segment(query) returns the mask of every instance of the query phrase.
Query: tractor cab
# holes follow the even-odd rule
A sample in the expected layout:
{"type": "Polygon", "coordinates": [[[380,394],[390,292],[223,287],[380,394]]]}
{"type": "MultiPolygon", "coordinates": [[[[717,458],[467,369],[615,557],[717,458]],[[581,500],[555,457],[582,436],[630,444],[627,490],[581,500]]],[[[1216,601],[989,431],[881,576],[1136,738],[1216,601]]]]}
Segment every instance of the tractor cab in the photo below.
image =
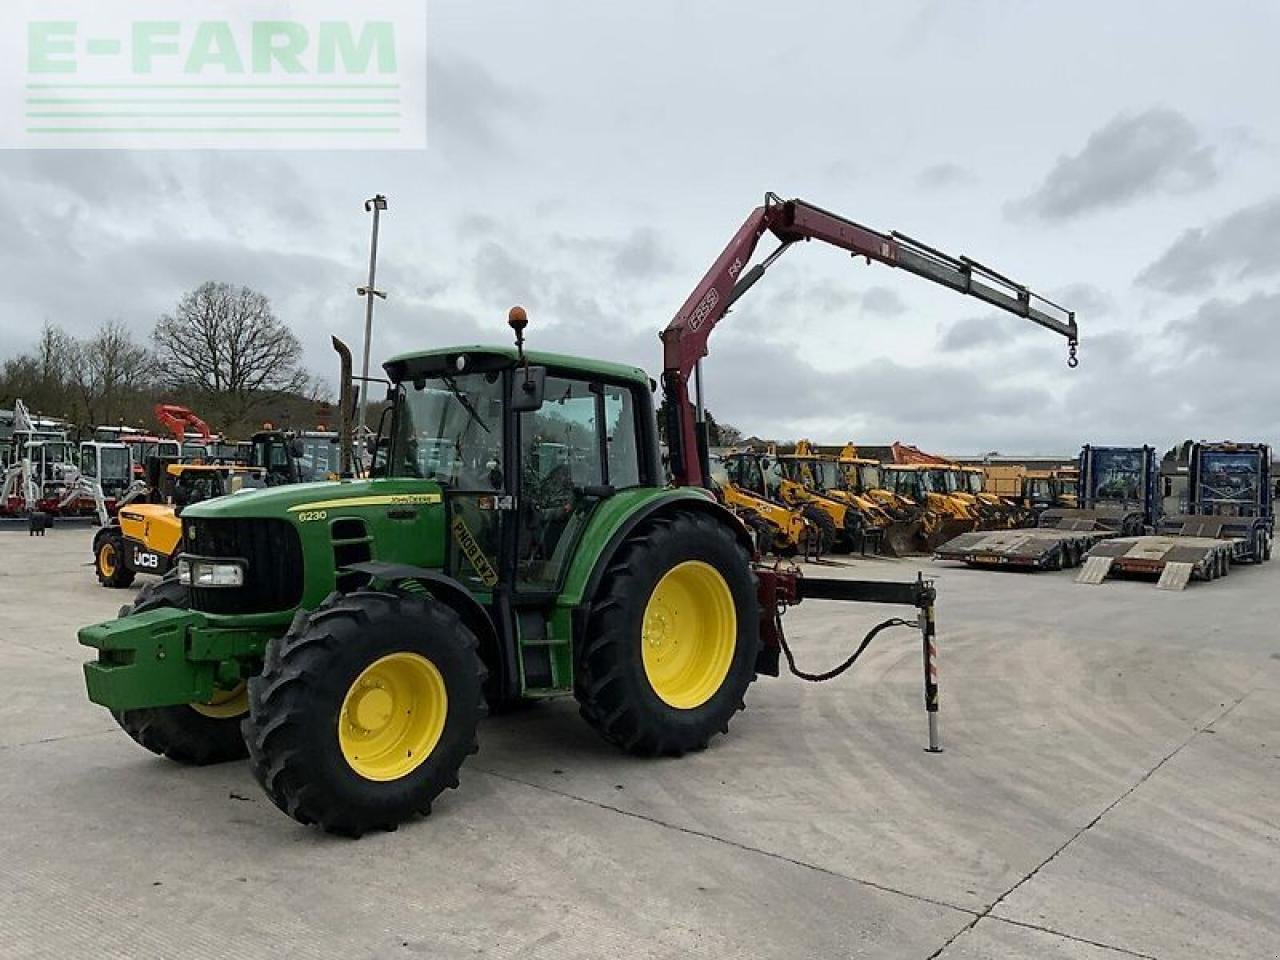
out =
{"type": "Polygon", "coordinates": [[[249,465],[264,470],[267,485],[272,486],[294,484],[302,481],[302,470],[300,461],[304,452],[304,445],[292,433],[270,429],[254,433],[250,441],[249,465]]]}
{"type": "Polygon", "coordinates": [[[441,488],[451,522],[446,571],[474,591],[488,593],[498,587],[504,569],[514,571],[516,593],[554,593],[564,578],[568,562],[593,511],[620,491],[644,485],[660,486],[662,476],[647,375],[637,368],[530,353],[522,366],[511,348],[476,347],[401,356],[385,364],[392,381],[389,414],[379,426],[378,449],[385,450],[385,477],[433,480],[441,488]]]}

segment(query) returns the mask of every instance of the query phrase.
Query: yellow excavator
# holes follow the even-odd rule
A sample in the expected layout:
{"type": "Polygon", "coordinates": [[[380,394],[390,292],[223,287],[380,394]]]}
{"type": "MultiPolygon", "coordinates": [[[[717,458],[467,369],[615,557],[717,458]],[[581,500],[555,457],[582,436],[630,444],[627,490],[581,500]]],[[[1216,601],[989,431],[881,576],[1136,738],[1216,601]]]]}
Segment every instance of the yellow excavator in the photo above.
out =
{"type": "Polygon", "coordinates": [[[711,457],[711,481],[717,498],[743,520],[754,535],[759,553],[788,557],[802,554],[806,559],[819,557],[819,532],[800,510],[784,506],[767,498],[765,478],[759,464],[753,460],[711,457]]]}
{"type": "Polygon", "coordinates": [[[800,483],[789,478],[779,464],[776,453],[771,447],[767,452],[747,449],[729,451],[724,458],[726,467],[742,481],[740,485],[758,496],[800,513],[812,526],[816,553],[824,554],[839,550],[848,551],[861,543],[861,517],[858,512],[833,499],[810,492],[800,483]]]}
{"type": "Polygon", "coordinates": [[[780,467],[787,479],[800,483],[809,493],[834,500],[859,513],[863,540],[873,542],[878,550],[901,556],[897,548],[903,546],[895,529],[895,519],[880,503],[860,491],[848,481],[845,467],[836,455],[817,452],[809,440],[798,440],[793,453],[778,456],[780,467]]]}
{"type": "Polygon", "coordinates": [[[979,515],[983,518],[982,527],[988,529],[1006,529],[1019,527],[1025,525],[1027,516],[1018,504],[986,489],[984,473],[981,467],[974,466],[956,465],[953,469],[956,474],[957,492],[971,498],[979,515]]]}
{"type": "Polygon", "coordinates": [[[921,530],[920,545],[923,551],[932,553],[935,548],[960,534],[978,529],[981,519],[969,499],[954,495],[955,480],[941,464],[896,463],[884,465],[886,482],[894,492],[923,504],[934,517],[934,522],[921,530]]]}
{"type": "Polygon", "coordinates": [[[859,456],[855,444],[847,443],[837,457],[845,488],[876,505],[890,520],[882,535],[882,551],[891,556],[904,556],[918,550],[922,530],[932,529],[939,519],[923,504],[889,489],[885,479],[884,468],[879,461],[859,456]]]}

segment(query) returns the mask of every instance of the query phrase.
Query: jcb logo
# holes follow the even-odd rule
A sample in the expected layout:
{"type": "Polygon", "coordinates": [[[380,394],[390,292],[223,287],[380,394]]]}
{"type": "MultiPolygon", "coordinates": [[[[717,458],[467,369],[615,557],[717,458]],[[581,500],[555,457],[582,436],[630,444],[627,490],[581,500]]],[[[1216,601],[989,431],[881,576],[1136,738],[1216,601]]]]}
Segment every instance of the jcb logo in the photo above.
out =
{"type": "Polygon", "coordinates": [[[147,568],[154,569],[159,567],[159,556],[153,553],[135,550],[133,557],[133,563],[136,568],[147,568]]]}

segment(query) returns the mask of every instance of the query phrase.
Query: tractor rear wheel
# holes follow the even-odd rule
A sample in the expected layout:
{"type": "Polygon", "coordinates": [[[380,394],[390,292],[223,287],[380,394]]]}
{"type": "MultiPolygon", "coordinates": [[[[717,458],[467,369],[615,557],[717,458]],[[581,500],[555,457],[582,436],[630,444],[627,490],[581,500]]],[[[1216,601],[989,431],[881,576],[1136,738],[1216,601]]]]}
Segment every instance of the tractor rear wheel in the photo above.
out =
{"type": "Polygon", "coordinates": [[[726,732],[732,715],[743,707],[746,690],[754,679],[759,643],[759,618],[755,584],[747,553],[726,525],[707,515],[683,514],[647,522],[620,546],[593,601],[584,644],[578,655],[575,692],[584,718],[607,740],[635,755],[677,755],[704,748],[713,735],[726,732]]]}
{"type": "Polygon", "coordinates": [[[834,548],[839,532],[834,521],[831,516],[820,508],[810,504],[803,507],[802,514],[813,526],[816,532],[817,541],[816,545],[817,555],[821,556],[829,554],[834,548]]]}
{"type": "MultiPolygon", "coordinates": [[[[233,690],[220,691],[207,703],[111,711],[115,720],[136,742],[153,752],[180,763],[197,766],[242,759],[247,752],[240,730],[240,720],[249,707],[245,686],[241,684],[233,690]]],[[[185,609],[188,605],[188,590],[173,578],[167,578],[150,584],[139,592],[134,605],[122,607],[120,617],[166,607],[185,609]]]]}
{"type": "Polygon", "coordinates": [[[125,547],[123,537],[118,527],[107,527],[100,530],[95,536],[93,545],[95,573],[100,584],[105,587],[114,588],[126,588],[134,582],[135,573],[125,565],[125,547]]]}
{"type": "Polygon", "coordinates": [[[451,608],[427,596],[362,590],[332,596],[310,615],[299,615],[286,635],[268,644],[263,673],[249,681],[250,716],[242,722],[254,775],[277,807],[303,824],[315,823],[328,832],[357,837],[371,829],[391,830],[417,814],[426,814],[441,791],[458,786],[459,767],[477,749],[476,730],[481,708],[484,674],[474,634],[451,608]]]}

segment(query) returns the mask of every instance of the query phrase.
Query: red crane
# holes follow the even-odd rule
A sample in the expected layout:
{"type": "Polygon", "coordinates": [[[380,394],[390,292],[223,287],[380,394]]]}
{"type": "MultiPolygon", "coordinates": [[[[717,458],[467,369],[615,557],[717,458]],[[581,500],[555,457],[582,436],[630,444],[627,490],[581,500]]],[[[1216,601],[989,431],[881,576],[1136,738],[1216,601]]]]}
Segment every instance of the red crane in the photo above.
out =
{"type": "Polygon", "coordinates": [[[818,240],[881,263],[904,270],[1024,318],[1068,338],[1068,365],[1075,367],[1078,332],[1073,313],[968,257],[952,257],[895,231],[885,235],[799,199],[783,200],[771,192],[740,228],[660,336],[664,345],[663,386],[669,417],[667,433],[673,477],[677,485],[706,485],[708,474],[707,447],[700,383],[697,390],[696,405],[690,403],[689,380],[697,375],[711,332],[737,299],[756,283],[777,258],[799,240],[818,240]],[[746,270],[760,238],[770,231],[781,244],[761,262],[746,270]]]}

